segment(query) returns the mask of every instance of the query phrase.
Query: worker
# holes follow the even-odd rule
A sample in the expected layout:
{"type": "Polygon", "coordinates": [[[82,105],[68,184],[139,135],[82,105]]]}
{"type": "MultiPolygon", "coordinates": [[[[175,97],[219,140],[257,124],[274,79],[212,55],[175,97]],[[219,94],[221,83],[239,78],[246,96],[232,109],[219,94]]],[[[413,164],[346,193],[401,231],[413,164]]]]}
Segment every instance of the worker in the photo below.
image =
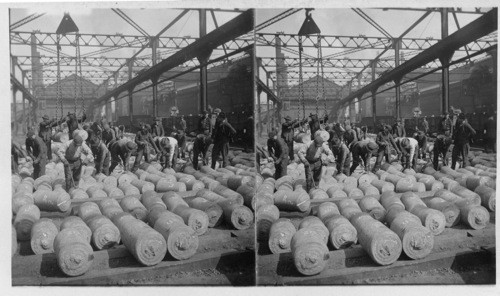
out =
{"type": "Polygon", "coordinates": [[[103,173],[104,175],[108,176],[110,172],[109,171],[110,166],[111,154],[107,146],[104,141],[99,139],[94,145],[90,146],[92,152],[95,157],[95,174],[103,173]]]}
{"type": "Polygon", "coordinates": [[[78,187],[81,174],[82,167],[82,163],[81,156],[82,153],[87,156],[89,162],[93,162],[93,154],[90,148],[85,144],[81,135],[76,134],[73,139],[66,142],[61,145],[57,153],[58,156],[64,165],[64,169],[66,182],[66,190],[68,191],[72,188],[78,187]]]}
{"type": "MultiPolygon", "coordinates": [[[[25,152],[21,147],[21,146],[13,141],[11,141],[11,163],[12,167],[11,168],[12,174],[18,174],[19,158],[27,158],[27,156],[25,152]]],[[[42,146],[46,148],[45,144],[42,140],[43,145],[42,146]]]]}
{"type": "Polygon", "coordinates": [[[207,111],[203,111],[198,123],[198,134],[204,134],[206,130],[210,134],[211,129],[210,126],[210,118],[208,117],[208,113],[207,111]]]}
{"type": "Polygon", "coordinates": [[[163,169],[168,168],[173,168],[175,169],[179,152],[179,147],[177,139],[175,137],[177,133],[173,133],[171,137],[154,137],[155,143],[159,150],[158,158],[163,169]]]}
{"type": "Polygon", "coordinates": [[[469,153],[469,142],[476,133],[475,131],[466,120],[465,116],[462,112],[458,116],[456,125],[453,129],[453,134],[452,139],[454,146],[452,152],[452,168],[454,168],[458,157],[461,156],[463,163],[463,168],[469,165],[468,155],[469,153]]]}
{"type": "Polygon", "coordinates": [[[384,124],[383,123],[377,136],[375,141],[378,147],[377,159],[373,170],[376,171],[379,169],[381,164],[384,157],[387,163],[390,163],[390,158],[391,148],[395,149],[398,155],[398,160],[400,157],[400,152],[394,141],[394,139],[389,131],[389,126],[384,124]]]}
{"type": "Polygon", "coordinates": [[[401,160],[403,168],[407,169],[411,168],[415,170],[416,168],[416,163],[418,151],[418,142],[416,139],[409,137],[400,137],[395,139],[396,146],[398,147],[402,157],[401,160]]]}
{"type": "Polygon", "coordinates": [[[116,140],[119,140],[124,138],[125,128],[125,126],[124,125],[120,125],[117,127],[115,127],[116,140]]]}
{"type": "Polygon", "coordinates": [[[297,119],[292,121],[291,117],[288,115],[284,117],[285,122],[282,125],[282,131],[281,136],[287,144],[290,160],[294,159],[293,141],[294,133],[294,128],[298,127],[298,126],[307,122],[307,118],[302,121],[300,121],[297,119]]]}
{"type": "Polygon", "coordinates": [[[156,117],[155,120],[154,124],[152,126],[152,132],[151,134],[153,138],[156,137],[163,137],[165,136],[165,132],[163,126],[159,117],[156,117]]]}
{"type": "Polygon", "coordinates": [[[110,144],[116,141],[116,134],[114,129],[112,128],[111,128],[110,124],[105,123],[103,126],[102,136],[102,140],[107,147],[110,147],[110,144]]]}
{"type": "Polygon", "coordinates": [[[422,123],[422,130],[426,136],[427,134],[428,136],[429,128],[429,124],[427,120],[426,121],[426,117],[424,117],[422,123]]]}
{"type": "Polygon", "coordinates": [[[85,113],[83,115],[81,118],[77,118],[75,113],[69,112],[68,111],[68,115],[66,117],[66,122],[68,126],[68,135],[70,140],[73,139],[74,134],[73,136],[74,131],[78,129],[79,127],[79,123],[81,123],[85,121],[87,117],[85,113]]]}
{"type": "Polygon", "coordinates": [[[274,160],[275,170],[275,175],[274,177],[276,180],[283,176],[287,175],[287,167],[289,163],[288,147],[285,142],[283,138],[278,137],[278,135],[274,132],[269,132],[269,138],[267,142],[269,156],[270,160],[274,160]]]}
{"type": "Polygon", "coordinates": [[[228,166],[228,158],[227,158],[229,147],[229,142],[232,136],[236,135],[236,130],[227,121],[226,114],[222,112],[218,115],[217,119],[212,136],[213,141],[214,145],[212,149],[212,163],[211,165],[212,169],[215,169],[215,164],[220,153],[222,155],[223,163],[222,167],[228,166]]]}
{"type": "Polygon", "coordinates": [[[417,156],[419,159],[426,160],[427,139],[426,133],[423,131],[418,131],[414,136],[418,143],[418,151],[417,156]]]}
{"type": "Polygon", "coordinates": [[[337,173],[338,174],[342,173],[349,176],[350,174],[349,168],[351,161],[351,154],[349,149],[345,143],[341,139],[341,138],[336,135],[333,138],[329,140],[330,145],[330,149],[331,149],[336,161],[336,165],[337,173]]]}
{"type": "Polygon", "coordinates": [[[215,129],[216,120],[220,113],[222,112],[220,108],[215,108],[210,116],[210,133],[213,133],[214,127],[215,129]]]}
{"type": "Polygon", "coordinates": [[[453,134],[453,125],[452,121],[449,116],[449,114],[448,112],[444,112],[443,117],[440,124],[440,132],[446,136],[449,137],[453,134]]]}
{"type": "Polygon", "coordinates": [[[186,138],[185,131],[181,129],[180,129],[176,132],[178,133],[172,133],[174,134],[174,138],[177,140],[178,144],[178,152],[177,157],[181,159],[185,159],[186,142],[186,138]]]}
{"type": "Polygon", "coordinates": [[[406,133],[405,128],[402,122],[401,118],[397,118],[397,120],[395,124],[394,124],[392,128],[393,136],[396,137],[406,137],[406,133]]]}
{"type": "Polygon", "coordinates": [[[496,129],[496,121],[493,116],[490,116],[484,125],[483,131],[485,138],[485,151],[487,152],[491,152],[496,153],[496,135],[497,137],[496,129]]]}
{"type": "Polygon", "coordinates": [[[343,135],[345,142],[349,149],[350,148],[352,144],[358,141],[357,135],[355,131],[351,126],[350,124],[346,124],[345,128],[344,137],[343,135]]]}
{"type": "Polygon", "coordinates": [[[195,139],[193,145],[193,159],[192,161],[194,169],[198,170],[198,159],[201,152],[202,156],[203,165],[206,165],[208,163],[207,156],[207,152],[212,141],[209,135],[210,134],[207,130],[205,134],[198,134],[195,139]]]}
{"type": "Polygon", "coordinates": [[[333,158],[333,154],[326,143],[321,136],[317,135],[314,139],[309,145],[310,146],[305,146],[299,150],[298,154],[299,160],[303,163],[305,168],[306,182],[306,187],[307,192],[319,185],[324,156],[333,158]]]}
{"type": "Polygon", "coordinates": [[[146,163],[150,163],[150,146],[152,146],[157,154],[160,152],[154,141],[150,133],[151,128],[149,124],[145,124],[141,123],[141,128],[136,134],[135,138],[135,142],[137,145],[137,155],[133,166],[131,170],[133,173],[138,169],[143,156],[146,163]]]}
{"type": "Polygon", "coordinates": [[[26,143],[26,148],[27,154],[33,161],[33,178],[36,179],[41,176],[45,175],[45,168],[48,161],[47,149],[46,145],[43,140],[32,131],[28,131],[27,136],[26,143]]]}
{"type": "Polygon", "coordinates": [[[446,166],[448,165],[448,159],[449,157],[448,152],[450,147],[452,143],[451,137],[448,137],[442,134],[441,134],[439,135],[438,135],[434,143],[433,150],[433,166],[435,170],[438,170],[439,157],[441,156],[442,158],[443,165],[446,166]]]}
{"type": "Polygon", "coordinates": [[[49,162],[52,158],[51,142],[53,141],[51,140],[52,134],[52,128],[56,126],[62,122],[62,120],[60,120],[54,119],[50,120],[47,114],[42,117],[42,121],[39,125],[39,134],[38,132],[39,137],[43,140],[46,145],[47,149],[47,154],[49,162]]]}
{"type": "Polygon", "coordinates": [[[111,164],[109,168],[109,172],[112,173],[114,169],[117,165],[121,163],[124,171],[129,171],[129,165],[130,155],[137,153],[137,144],[128,139],[124,138],[123,139],[119,139],[110,145],[109,149],[111,156],[111,164]]]}
{"type": "Polygon", "coordinates": [[[325,116],[321,119],[319,119],[317,115],[312,113],[309,115],[310,121],[309,119],[309,124],[311,132],[311,135],[314,136],[316,132],[316,131],[320,130],[322,124],[328,121],[328,117],[325,113],[325,116]]]}
{"type": "Polygon", "coordinates": [[[349,171],[349,175],[351,175],[362,161],[365,168],[365,172],[370,172],[370,160],[372,156],[380,148],[378,144],[368,140],[364,140],[353,143],[351,150],[353,163],[349,171]]]}
{"type": "Polygon", "coordinates": [[[184,134],[186,133],[187,129],[187,124],[184,118],[184,115],[181,115],[180,118],[179,126],[179,130],[182,130],[184,134]]]}

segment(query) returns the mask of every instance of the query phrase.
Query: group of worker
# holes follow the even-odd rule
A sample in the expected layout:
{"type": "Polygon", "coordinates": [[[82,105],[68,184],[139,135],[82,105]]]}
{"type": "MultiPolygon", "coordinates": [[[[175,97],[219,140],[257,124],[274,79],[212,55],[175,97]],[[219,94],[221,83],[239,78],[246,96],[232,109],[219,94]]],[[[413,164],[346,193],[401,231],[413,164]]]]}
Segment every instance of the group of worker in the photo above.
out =
{"type": "MultiPolygon", "coordinates": [[[[298,160],[304,164],[308,191],[319,184],[322,166],[327,164],[327,159],[335,159],[337,172],[350,176],[361,163],[366,172],[379,170],[383,160],[388,163],[399,160],[404,168],[416,168],[417,158],[426,159],[427,154],[428,126],[416,131],[412,137],[407,136],[405,128],[401,119],[397,119],[395,125],[381,124],[375,141],[366,138],[367,130],[366,126],[359,128],[354,122],[348,123],[344,126],[339,123],[325,124],[324,131],[328,133],[328,137],[322,137],[318,131],[321,123],[325,123],[329,119],[325,116],[321,121],[316,115],[311,114],[308,118],[301,120],[291,120],[290,115],[286,117],[281,129],[281,137],[274,131],[269,132],[268,148],[269,160],[274,161],[276,179],[286,175],[289,162],[294,159],[293,140],[295,129],[308,122],[312,139],[310,145],[305,145],[297,151],[298,160]],[[372,170],[370,170],[370,157],[377,157],[372,170]],[[390,158],[394,151],[397,156],[394,160],[390,158]]],[[[447,165],[447,152],[453,142],[454,146],[452,152],[452,167],[454,168],[460,156],[463,167],[468,165],[469,140],[476,134],[474,130],[467,121],[464,114],[459,114],[454,124],[446,112],[442,118],[433,151],[433,165],[437,170],[440,156],[444,165],[447,165]]]]}

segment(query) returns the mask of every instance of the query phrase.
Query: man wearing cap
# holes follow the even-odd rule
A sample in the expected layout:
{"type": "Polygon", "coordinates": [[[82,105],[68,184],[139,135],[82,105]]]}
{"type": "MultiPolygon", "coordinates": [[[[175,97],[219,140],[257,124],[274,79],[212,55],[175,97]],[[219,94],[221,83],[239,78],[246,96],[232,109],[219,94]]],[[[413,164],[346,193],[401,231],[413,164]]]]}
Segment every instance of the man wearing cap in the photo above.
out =
{"type": "Polygon", "coordinates": [[[319,184],[321,177],[321,171],[323,162],[322,158],[326,155],[326,158],[333,158],[333,154],[326,143],[321,136],[316,136],[309,146],[301,148],[298,153],[298,157],[304,165],[305,169],[307,190],[308,192],[319,184]]]}
{"type": "Polygon", "coordinates": [[[137,144],[126,138],[122,138],[124,139],[119,139],[110,145],[111,163],[109,170],[110,173],[112,173],[114,169],[118,164],[122,163],[124,171],[129,171],[129,161],[132,154],[136,152],[137,148],[137,144]]]}
{"type": "Polygon", "coordinates": [[[64,165],[64,169],[66,182],[66,190],[69,191],[69,189],[74,187],[78,187],[79,182],[81,174],[82,166],[82,160],[81,158],[82,154],[86,155],[90,163],[93,161],[93,155],[91,149],[84,143],[83,139],[80,135],[76,134],[75,137],[67,142],[63,143],[57,153],[58,157],[60,158],[64,165]]]}
{"type": "Polygon", "coordinates": [[[186,138],[185,131],[180,129],[180,130],[177,131],[177,133],[173,132],[172,134],[174,139],[175,138],[177,140],[178,144],[178,149],[177,158],[185,159],[186,142],[186,138]]]}
{"type": "Polygon", "coordinates": [[[106,122],[103,126],[102,136],[102,140],[107,147],[110,147],[111,143],[112,143],[117,140],[115,130],[107,123],[106,122]]]}
{"type": "Polygon", "coordinates": [[[365,172],[369,173],[370,169],[370,160],[372,156],[378,149],[379,151],[379,146],[375,143],[371,141],[367,140],[363,140],[354,143],[351,148],[353,162],[348,175],[351,175],[362,161],[365,168],[365,172]]]}
{"type": "Polygon", "coordinates": [[[150,163],[150,144],[158,155],[159,150],[149,132],[151,127],[147,124],[141,124],[141,129],[136,134],[135,138],[135,142],[137,145],[137,155],[133,166],[131,171],[134,172],[138,169],[143,156],[144,155],[145,163],[150,163]]]}
{"type": "Polygon", "coordinates": [[[451,137],[448,137],[442,134],[438,135],[437,135],[433,148],[433,166],[435,170],[438,170],[439,159],[440,155],[442,157],[443,165],[446,166],[448,165],[448,160],[449,156],[448,152],[450,147],[452,143],[451,137]]]}
{"type": "Polygon", "coordinates": [[[110,164],[111,154],[107,146],[103,140],[98,139],[96,143],[90,147],[94,156],[95,156],[95,169],[96,169],[95,173],[96,175],[100,173],[102,173],[107,176],[109,175],[109,170],[110,164]]]}
{"type": "Polygon", "coordinates": [[[159,156],[158,158],[162,167],[162,169],[167,168],[174,168],[175,170],[177,158],[179,153],[179,148],[177,139],[175,137],[177,133],[172,133],[172,137],[155,137],[154,140],[156,145],[159,149],[159,156]]]}
{"type": "Polygon", "coordinates": [[[426,117],[424,117],[422,123],[422,129],[426,136],[427,134],[428,136],[429,128],[429,124],[427,120],[426,121],[426,117]]]}
{"type": "Polygon", "coordinates": [[[267,142],[269,156],[273,159],[275,167],[275,175],[274,177],[276,180],[283,176],[287,174],[287,167],[289,163],[288,147],[283,139],[278,137],[275,132],[271,131],[269,134],[269,138],[267,142]]]}
{"type": "Polygon", "coordinates": [[[215,169],[215,164],[220,153],[222,155],[223,163],[222,167],[226,167],[228,164],[228,158],[227,158],[229,147],[229,142],[232,136],[236,134],[236,130],[227,121],[225,113],[221,112],[217,118],[212,136],[213,141],[214,145],[212,149],[212,163],[211,165],[212,169],[215,169]]]}
{"type": "Polygon", "coordinates": [[[326,115],[320,120],[316,114],[312,114],[312,112],[309,116],[310,119],[309,124],[311,132],[311,135],[315,135],[316,131],[320,130],[322,124],[328,121],[328,116],[326,115]]]}
{"type": "Polygon", "coordinates": [[[375,141],[378,147],[377,159],[374,167],[374,171],[378,170],[385,155],[386,162],[390,164],[390,151],[391,147],[395,149],[397,153],[399,158],[400,153],[399,149],[396,145],[392,136],[389,131],[389,126],[384,124],[383,123],[377,136],[375,141]]]}
{"type": "Polygon", "coordinates": [[[42,117],[42,121],[39,125],[39,134],[38,132],[39,137],[43,140],[46,145],[47,149],[46,148],[47,152],[49,162],[52,158],[51,142],[52,132],[52,128],[58,125],[63,120],[59,121],[56,119],[50,120],[47,114],[42,117]]]}
{"type": "Polygon", "coordinates": [[[206,158],[208,149],[212,141],[208,133],[208,131],[207,130],[205,134],[198,134],[195,139],[193,145],[193,159],[192,161],[194,169],[198,170],[198,159],[201,152],[202,155],[203,165],[205,165],[209,162],[206,158]]]}
{"type": "Polygon", "coordinates": [[[469,142],[476,132],[470,125],[466,120],[465,114],[459,113],[456,125],[453,130],[453,134],[452,138],[454,145],[452,152],[452,168],[454,168],[459,156],[461,157],[463,162],[462,167],[469,166],[469,161],[468,157],[469,151],[469,142]]]}
{"type": "Polygon", "coordinates": [[[210,117],[210,132],[213,133],[213,129],[214,130],[217,118],[221,112],[222,112],[220,108],[216,108],[213,110],[213,114],[210,117]]]}
{"type": "Polygon", "coordinates": [[[187,128],[187,124],[184,118],[184,115],[181,115],[180,118],[179,127],[180,125],[179,129],[182,130],[185,135],[187,128]]]}
{"type": "Polygon", "coordinates": [[[163,137],[165,136],[165,132],[163,126],[159,117],[157,117],[155,118],[155,122],[152,126],[152,137],[163,137]]]}
{"type": "Polygon", "coordinates": [[[201,134],[205,134],[205,130],[206,132],[207,130],[210,135],[211,128],[211,124],[209,116],[207,111],[203,111],[199,121],[198,124],[198,133],[201,134]]]}
{"type": "Polygon", "coordinates": [[[47,148],[45,142],[31,130],[27,134],[27,138],[25,143],[28,156],[33,160],[33,167],[34,169],[33,174],[33,178],[36,179],[41,176],[45,174],[45,168],[48,161],[47,148]]]}
{"type": "Polygon", "coordinates": [[[441,125],[440,130],[441,133],[448,137],[452,135],[453,133],[453,125],[452,121],[449,116],[449,113],[444,111],[443,118],[441,121],[441,125]]]}
{"type": "Polygon", "coordinates": [[[335,135],[330,141],[330,147],[332,151],[336,161],[336,165],[337,173],[338,174],[342,173],[349,176],[350,174],[349,169],[351,161],[351,154],[349,149],[345,143],[343,142],[341,138],[335,135]]]}
{"type": "Polygon", "coordinates": [[[406,169],[411,168],[415,170],[416,168],[416,164],[418,148],[418,143],[417,139],[406,137],[395,138],[396,145],[401,153],[402,157],[402,166],[406,169]]]}
{"type": "Polygon", "coordinates": [[[423,131],[418,131],[414,136],[418,143],[418,158],[421,159],[425,160],[426,158],[427,138],[426,133],[423,131]]]}
{"type": "Polygon", "coordinates": [[[346,124],[345,129],[344,135],[343,136],[346,143],[348,147],[350,147],[356,142],[360,140],[357,137],[356,131],[352,128],[350,124],[346,124]]]}
{"type": "Polygon", "coordinates": [[[290,160],[294,160],[293,140],[294,132],[294,128],[295,128],[306,122],[307,122],[307,118],[302,121],[302,122],[297,119],[292,121],[291,117],[288,115],[284,118],[285,122],[282,125],[282,132],[281,136],[284,140],[288,147],[288,149],[290,160]]]}
{"type": "Polygon", "coordinates": [[[392,129],[394,137],[406,137],[406,132],[403,124],[401,118],[397,118],[397,120],[392,129]]]}
{"type": "Polygon", "coordinates": [[[73,139],[74,134],[73,136],[74,131],[78,129],[79,126],[78,125],[86,120],[87,117],[85,113],[83,115],[80,119],[77,118],[75,113],[69,112],[68,111],[68,115],[66,117],[66,122],[68,126],[68,135],[70,140],[73,139]]]}

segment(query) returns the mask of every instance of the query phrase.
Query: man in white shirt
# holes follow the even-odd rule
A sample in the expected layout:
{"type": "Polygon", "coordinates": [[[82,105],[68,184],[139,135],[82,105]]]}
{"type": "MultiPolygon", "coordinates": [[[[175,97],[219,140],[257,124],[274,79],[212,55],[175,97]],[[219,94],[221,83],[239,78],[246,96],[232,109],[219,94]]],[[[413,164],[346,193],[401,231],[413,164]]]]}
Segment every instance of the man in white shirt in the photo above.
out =
{"type": "Polygon", "coordinates": [[[159,148],[160,154],[159,160],[163,168],[174,168],[174,170],[176,166],[176,162],[178,155],[179,151],[178,142],[174,137],[155,137],[154,141],[159,148]]]}
{"type": "Polygon", "coordinates": [[[411,168],[415,169],[416,167],[417,153],[416,153],[418,149],[418,142],[416,139],[407,137],[401,137],[395,139],[396,146],[399,148],[402,154],[402,164],[405,169],[410,167],[410,162],[411,164],[411,168]]]}
{"type": "Polygon", "coordinates": [[[298,156],[301,161],[305,166],[305,170],[307,191],[309,192],[312,188],[316,188],[319,184],[321,177],[321,170],[324,161],[326,163],[328,159],[333,159],[334,157],[332,152],[329,148],[327,143],[320,136],[316,136],[314,140],[306,147],[301,148],[298,152],[298,156]]]}
{"type": "Polygon", "coordinates": [[[82,160],[81,158],[82,154],[86,155],[89,162],[93,162],[93,155],[91,150],[84,142],[82,137],[77,134],[73,139],[61,145],[57,153],[58,156],[61,160],[64,165],[64,169],[66,182],[66,189],[68,192],[70,188],[74,187],[78,187],[79,182],[81,174],[82,166],[82,160]]]}

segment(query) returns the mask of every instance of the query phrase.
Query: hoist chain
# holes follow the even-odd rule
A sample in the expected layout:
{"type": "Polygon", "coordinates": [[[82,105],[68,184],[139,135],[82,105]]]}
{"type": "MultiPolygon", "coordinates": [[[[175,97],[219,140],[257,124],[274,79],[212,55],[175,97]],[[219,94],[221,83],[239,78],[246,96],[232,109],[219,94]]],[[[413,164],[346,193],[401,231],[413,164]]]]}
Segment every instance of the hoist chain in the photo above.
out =
{"type": "Polygon", "coordinates": [[[305,119],[305,104],[304,100],[303,79],[302,58],[302,53],[303,49],[302,44],[302,38],[303,37],[299,36],[299,101],[297,113],[297,116],[300,120],[300,109],[302,106],[303,115],[302,119],[305,119]]]}
{"type": "MultiPolygon", "coordinates": [[[[58,33],[57,38],[57,73],[56,100],[55,117],[57,121],[59,119],[59,115],[58,111],[60,107],[61,109],[61,117],[63,116],[62,103],[61,84],[60,63],[60,49],[61,49],[59,44],[60,42],[60,36],[58,33]]],[[[60,130],[60,124],[59,126],[58,124],[59,128],[60,130]]]]}
{"type": "Polygon", "coordinates": [[[321,69],[322,85],[322,95],[324,103],[324,115],[326,116],[328,112],[327,107],[327,102],[325,90],[324,71],[323,57],[322,54],[322,44],[321,46],[322,39],[320,35],[318,35],[318,44],[319,60],[321,69]]]}
{"type": "Polygon", "coordinates": [[[75,116],[77,113],[78,96],[77,94],[78,72],[78,37],[79,36],[75,35],[75,66],[74,85],[74,110],[75,116]]]}
{"type": "Polygon", "coordinates": [[[79,44],[79,36],[77,33],[76,38],[77,54],[77,62],[78,64],[80,81],[79,82],[80,89],[81,107],[83,114],[85,114],[86,113],[84,96],[83,89],[83,78],[82,73],[81,56],[79,44]]]}

